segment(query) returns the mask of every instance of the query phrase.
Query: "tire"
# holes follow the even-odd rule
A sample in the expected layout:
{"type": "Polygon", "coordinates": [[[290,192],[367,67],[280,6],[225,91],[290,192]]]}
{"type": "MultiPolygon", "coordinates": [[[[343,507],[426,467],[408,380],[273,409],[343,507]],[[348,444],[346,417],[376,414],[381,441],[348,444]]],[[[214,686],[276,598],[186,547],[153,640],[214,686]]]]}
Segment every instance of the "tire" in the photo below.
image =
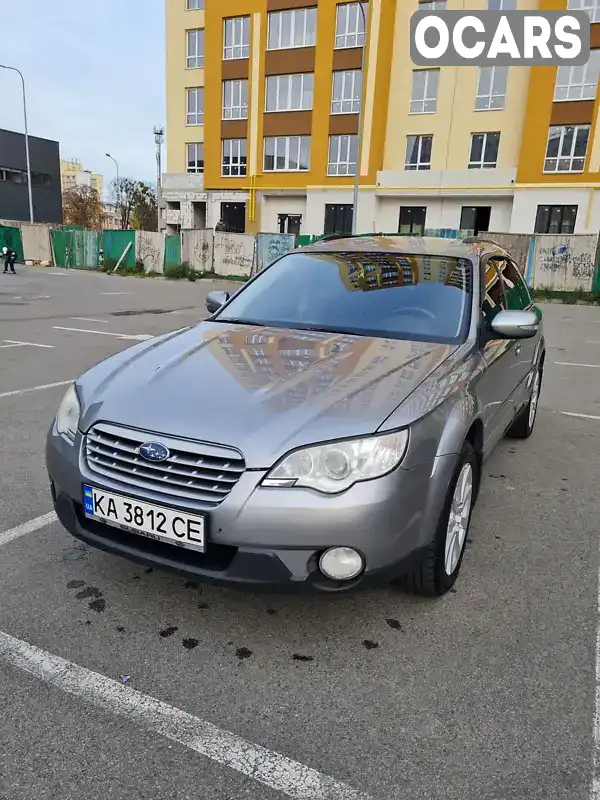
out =
{"type": "Polygon", "coordinates": [[[399,583],[413,592],[424,596],[442,596],[452,588],[457,579],[461,566],[469,531],[472,511],[476,500],[480,474],[479,462],[471,443],[466,441],[463,446],[450,482],[443,509],[432,541],[424,550],[420,551],[417,562],[411,571],[400,578],[399,583]],[[450,527],[450,518],[459,482],[464,479],[465,474],[470,475],[471,487],[468,509],[463,509],[464,530],[461,530],[460,541],[456,540],[451,560],[447,547],[451,540],[452,530],[457,531],[457,526],[450,527]]]}
{"type": "Polygon", "coordinates": [[[506,435],[510,438],[519,439],[526,439],[530,437],[533,431],[535,424],[543,375],[543,366],[541,363],[536,371],[533,381],[532,390],[529,402],[520,410],[506,435]]]}

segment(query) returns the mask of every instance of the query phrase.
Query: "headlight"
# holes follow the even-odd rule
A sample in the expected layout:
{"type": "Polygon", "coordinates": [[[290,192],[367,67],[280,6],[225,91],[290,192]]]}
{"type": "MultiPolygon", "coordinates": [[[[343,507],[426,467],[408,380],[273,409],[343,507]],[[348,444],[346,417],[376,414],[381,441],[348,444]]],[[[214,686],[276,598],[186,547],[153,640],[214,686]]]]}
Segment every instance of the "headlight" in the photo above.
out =
{"type": "Polygon", "coordinates": [[[80,416],[80,404],[73,384],[67,391],[60,405],[56,418],[56,430],[62,435],[73,441],[76,434],[80,416]]]}
{"type": "Polygon", "coordinates": [[[401,431],[387,435],[344,441],[306,448],[292,453],[282,459],[263,480],[263,485],[270,487],[306,487],[330,494],[342,492],[357,482],[364,481],[379,477],[391,471],[398,465],[405,454],[408,442],[408,431],[401,431]]]}

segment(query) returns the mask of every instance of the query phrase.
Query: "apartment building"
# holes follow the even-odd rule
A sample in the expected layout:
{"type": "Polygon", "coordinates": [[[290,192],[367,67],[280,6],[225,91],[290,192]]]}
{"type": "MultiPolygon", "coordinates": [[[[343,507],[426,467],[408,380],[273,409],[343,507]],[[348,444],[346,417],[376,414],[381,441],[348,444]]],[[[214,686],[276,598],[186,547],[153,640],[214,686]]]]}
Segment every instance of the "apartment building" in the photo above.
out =
{"type": "Polygon", "coordinates": [[[86,170],[78,160],[72,159],[70,160],[61,160],[60,164],[61,174],[61,182],[63,192],[71,188],[78,186],[89,186],[97,191],[100,199],[102,201],[104,194],[103,175],[93,173],[89,170],[86,170]]]}
{"type": "Polygon", "coordinates": [[[315,234],[351,231],[354,212],[352,191],[359,172],[358,231],[413,232],[439,227],[522,232],[579,232],[600,229],[599,175],[600,141],[596,142],[597,88],[600,60],[600,0],[370,0],[364,3],[312,0],[167,0],[167,169],[163,189],[163,223],[171,232],[183,228],[214,227],[221,218],[230,230],[254,232],[258,230],[315,234]],[[586,67],[415,68],[409,57],[409,20],[418,8],[461,10],[559,9],[568,7],[588,10],[592,23],[592,56],[586,67]]]}

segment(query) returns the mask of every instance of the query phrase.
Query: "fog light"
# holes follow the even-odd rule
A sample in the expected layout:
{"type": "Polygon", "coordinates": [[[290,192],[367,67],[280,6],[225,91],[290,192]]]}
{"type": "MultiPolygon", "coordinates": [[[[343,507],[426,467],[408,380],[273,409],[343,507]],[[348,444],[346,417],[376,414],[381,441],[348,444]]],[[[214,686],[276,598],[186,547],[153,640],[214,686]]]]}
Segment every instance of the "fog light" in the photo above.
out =
{"type": "Polygon", "coordinates": [[[319,563],[319,567],[322,573],[327,577],[334,580],[348,580],[353,578],[360,574],[364,567],[363,557],[354,549],[347,547],[335,547],[326,551],[321,557],[319,563]]]}

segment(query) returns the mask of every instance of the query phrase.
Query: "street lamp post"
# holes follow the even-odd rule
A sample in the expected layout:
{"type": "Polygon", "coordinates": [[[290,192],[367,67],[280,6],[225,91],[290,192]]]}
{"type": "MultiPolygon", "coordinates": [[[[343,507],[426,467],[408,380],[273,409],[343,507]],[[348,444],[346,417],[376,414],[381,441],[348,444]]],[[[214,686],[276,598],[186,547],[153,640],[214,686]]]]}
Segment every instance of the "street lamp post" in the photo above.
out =
{"type": "Polygon", "coordinates": [[[25,135],[26,155],[28,193],[30,222],[34,223],[34,216],[32,190],[30,156],[27,114],[26,92],[24,76],[20,70],[14,67],[0,64],[0,68],[16,72],[20,77],[22,85],[24,120],[25,135]]]}
{"type": "Polygon", "coordinates": [[[113,156],[108,153],[104,154],[115,163],[116,169],[116,196],[117,200],[116,205],[116,211],[118,216],[120,208],[120,199],[121,191],[119,177],[119,168],[117,160],[113,156]]]}
{"type": "Polygon", "coordinates": [[[356,235],[357,231],[358,211],[359,189],[360,166],[363,135],[363,118],[364,96],[363,88],[365,83],[364,78],[365,56],[367,37],[367,21],[365,11],[362,2],[358,2],[358,8],[362,18],[364,29],[364,37],[361,49],[361,95],[359,108],[358,127],[357,154],[357,159],[356,170],[354,179],[353,198],[352,227],[352,234],[356,235]]]}

